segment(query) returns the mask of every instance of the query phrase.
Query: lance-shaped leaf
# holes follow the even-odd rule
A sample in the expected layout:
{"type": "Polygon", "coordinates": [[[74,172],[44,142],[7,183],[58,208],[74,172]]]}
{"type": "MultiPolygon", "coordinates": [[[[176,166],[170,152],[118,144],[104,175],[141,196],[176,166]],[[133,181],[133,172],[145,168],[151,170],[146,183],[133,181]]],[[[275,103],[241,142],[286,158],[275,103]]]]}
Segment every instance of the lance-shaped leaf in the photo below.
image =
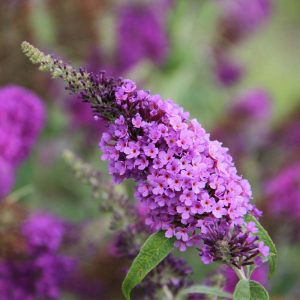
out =
{"type": "Polygon", "coordinates": [[[269,271],[269,277],[271,277],[274,273],[277,267],[277,251],[275,245],[272,240],[268,233],[254,216],[250,215],[246,215],[245,220],[248,222],[252,221],[255,222],[257,229],[258,227],[258,232],[257,234],[260,239],[260,240],[264,242],[266,246],[268,246],[270,250],[269,261],[269,266],[270,264],[269,271]]]}
{"type": "Polygon", "coordinates": [[[236,286],[233,296],[233,300],[269,300],[269,296],[268,293],[262,285],[255,281],[250,280],[240,280],[236,286]]]}
{"type": "Polygon", "coordinates": [[[173,248],[174,240],[166,238],[163,231],[159,231],[159,232],[152,234],[147,240],[142,247],[139,253],[133,262],[122,285],[122,291],[124,296],[127,300],[131,300],[130,295],[133,288],[137,286],[146,276],[153,269],[170,253],[173,248]]]}

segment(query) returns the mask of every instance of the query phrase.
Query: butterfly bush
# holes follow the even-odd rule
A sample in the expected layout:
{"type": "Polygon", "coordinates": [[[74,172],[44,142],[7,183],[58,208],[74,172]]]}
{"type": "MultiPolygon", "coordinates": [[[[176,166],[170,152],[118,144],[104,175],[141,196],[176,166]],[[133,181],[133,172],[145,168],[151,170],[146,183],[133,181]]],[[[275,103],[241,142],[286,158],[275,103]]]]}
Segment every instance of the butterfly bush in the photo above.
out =
{"type": "Polygon", "coordinates": [[[75,262],[72,259],[59,253],[67,233],[67,227],[60,219],[49,214],[39,213],[35,213],[24,221],[20,229],[25,246],[25,250],[22,256],[18,257],[8,257],[0,262],[0,281],[1,299],[6,300],[19,300],[48,299],[59,299],[60,291],[59,285],[62,275],[66,272],[70,271],[75,262]]]}
{"type": "MultiPolygon", "coordinates": [[[[116,182],[120,182],[126,178],[133,178],[137,183],[136,198],[147,206],[148,212],[145,222],[155,230],[164,230],[167,238],[176,237],[175,246],[184,251],[189,247],[198,245],[209,232],[211,221],[215,222],[220,219],[228,221],[228,228],[235,225],[244,225],[243,217],[249,212],[253,212],[255,208],[250,202],[252,195],[249,183],[238,174],[227,148],[223,147],[220,142],[210,140],[209,135],[195,119],[189,120],[189,114],[171,100],[163,101],[159,95],[152,95],[146,91],[137,89],[135,83],[129,80],[122,80],[121,85],[116,88],[115,95],[116,107],[121,113],[110,126],[108,132],[103,134],[100,144],[100,148],[103,152],[102,159],[109,160],[109,170],[116,182]]],[[[257,246],[249,239],[257,251],[257,246]]],[[[203,261],[208,262],[203,253],[203,261]]]]}
{"type": "MultiPolygon", "coordinates": [[[[205,236],[209,237],[211,223],[225,222],[226,234],[216,234],[212,239],[225,247],[219,247],[223,254],[234,254],[227,251],[230,244],[227,237],[238,242],[238,236],[245,235],[240,241],[248,243],[253,251],[252,256],[240,259],[236,266],[251,264],[254,257],[260,254],[264,256],[268,256],[268,248],[254,236],[257,231],[254,223],[246,223],[243,218],[248,214],[258,215],[258,210],[250,202],[252,195],[249,183],[238,174],[228,150],[220,142],[210,139],[209,135],[195,119],[189,120],[189,114],[171,100],[164,101],[159,95],[152,95],[147,91],[138,89],[132,80],[107,78],[104,73],[94,74],[76,70],[62,62],[44,54],[25,42],[22,46],[24,52],[33,63],[39,63],[42,70],[50,71],[54,77],[62,77],[67,84],[67,89],[74,93],[79,93],[83,100],[90,103],[96,117],[100,116],[109,122],[108,130],[103,135],[99,144],[103,154],[101,159],[109,161],[109,170],[117,184],[131,177],[136,183],[135,197],[147,207],[145,222],[153,230],[164,230],[166,238],[176,238],[175,246],[183,251],[192,246],[202,246],[205,242],[205,236]],[[231,235],[232,230],[236,231],[231,235]]],[[[217,226],[217,232],[224,232],[223,226],[217,226]]],[[[230,258],[222,256],[222,261],[230,262],[230,258]]],[[[245,252],[244,244],[240,248],[245,252]]]]}

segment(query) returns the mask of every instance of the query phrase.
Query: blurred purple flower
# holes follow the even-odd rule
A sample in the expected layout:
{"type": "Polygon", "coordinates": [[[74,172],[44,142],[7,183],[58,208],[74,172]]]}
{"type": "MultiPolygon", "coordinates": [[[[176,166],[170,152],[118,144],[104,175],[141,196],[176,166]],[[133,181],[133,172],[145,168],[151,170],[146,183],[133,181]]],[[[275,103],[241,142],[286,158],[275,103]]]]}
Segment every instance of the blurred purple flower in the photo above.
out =
{"type": "Polygon", "coordinates": [[[228,146],[235,159],[240,159],[247,153],[248,153],[265,143],[266,139],[271,112],[271,102],[270,97],[267,92],[261,89],[253,89],[245,92],[239,96],[237,98],[229,109],[224,120],[221,121],[212,132],[212,137],[223,141],[226,146],[228,146]]]}
{"type": "Polygon", "coordinates": [[[276,175],[271,179],[266,182],[265,187],[265,192],[268,200],[267,204],[269,213],[277,217],[286,217],[290,220],[298,221],[300,217],[300,162],[294,162],[293,164],[288,166],[283,169],[276,175]]]}
{"type": "Polygon", "coordinates": [[[272,148],[277,147],[280,152],[285,153],[287,152],[293,156],[298,156],[300,145],[300,107],[299,105],[294,108],[290,114],[286,116],[284,120],[276,127],[273,129],[272,134],[270,140],[270,145],[272,148]]]}
{"type": "Polygon", "coordinates": [[[8,162],[15,166],[19,165],[28,155],[40,132],[43,126],[45,117],[44,107],[43,106],[40,98],[31,91],[19,86],[10,85],[0,89],[0,156],[8,162]]]}
{"type": "MultiPolygon", "coordinates": [[[[232,225],[243,224],[243,216],[253,210],[254,206],[250,203],[251,195],[251,189],[248,182],[237,174],[231,157],[225,148],[217,141],[210,140],[209,136],[197,121],[188,119],[189,114],[171,100],[163,101],[159,95],[152,95],[145,91],[137,89],[135,83],[129,80],[115,81],[98,77],[102,82],[103,103],[112,103],[116,117],[102,137],[100,147],[103,152],[102,159],[109,161],[109,170],[115,181],[119,182],[127,178],[132,178],[137,182],[136,197],[149,208],[145,222],[155,230],[164,230],[168,238],[175,236],[177,240],[175,244],[181,251],[199,243],[199,239],[204,238],[199,220],[204,220],[210,217],[216,219],[226,218],[232,225]],[[148,160],[147,164],[140,170],[140,160],[148,160]],[[206,199],[208,204],[202,203],[206,199]]],[[[111,114],[109,106],[98,110],[100,114],[104,113],[111,114]]]]}
{"type": "Polygon", "coordinates": [[[31,218],[27,219],[23,226],[22,230],[23,234],[26,238],[28,246],[30,251],[43,250],[54,251],[58,250],[62,243],[63,238],[66,233],[66,229],[62,220],[52,215],[44,213],[35,213],[31,218]]]}
{"type": "Polygon", "coordinates": [[[63,224],[61,220],[48,214],[36,214],[28,218],[22,226],[22,230],[25,241],[27,245],[27,253],[20,257],[10,257],[0,262],[0,281],[1,299],[8,300],[59,299],[60,291],[60,283],[62,276],[73,268],[74,264],[74,260],[69,257],[62,255],[58,252],[62,246],[62,237],[66,233],[63,224]]]}
{"type": "Polygon", "coordinates": [[[235,84],[239,81],[240,81],[244,73],[244,71],[242,67],[232,59],[231,59],[224,55],[220,55],[216,57],[215,74],[220,84],[227,87],[231,86],[235,84]]]}
{"type": "Polygon", "coordinates": [[[232,114],[241,118],[247,118],[253,121],[258,120],[264,120],[270,116],[271,108],[271,104],[270,97],[266,91],[262,89],[254,89],[245,92],[245,93],[240,95],[234,104],[232,108],[232,114]]]}
{"type": "Polygon", "coordinates": [[[119,61],[120,70],[126,70],[142,60],[148,59],[158,65],[164,62],[168,51],[168,40],[165,25],[165,14],[166,10],[161,10],[161,4],[157,1],[152,4],[134,4],[123,6],[119,9],[117,31],[117,58],[119,61]]]}
{"type": "Polygon", "coordinates": [[[220,1],[223,9],[221,19],[222,28],[221,29],[226,38],[227,38],[231,41],[235,41],[240,39],[255,31],[258,28],[268,19],[271,13],[271,0],[223,0],[225,1],[220,1]]]}

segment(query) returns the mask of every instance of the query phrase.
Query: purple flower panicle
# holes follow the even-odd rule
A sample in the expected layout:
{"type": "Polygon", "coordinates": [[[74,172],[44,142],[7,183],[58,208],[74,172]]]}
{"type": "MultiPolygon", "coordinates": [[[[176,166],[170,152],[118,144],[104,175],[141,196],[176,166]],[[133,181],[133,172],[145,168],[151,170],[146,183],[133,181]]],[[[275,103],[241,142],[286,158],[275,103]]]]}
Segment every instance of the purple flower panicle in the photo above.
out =
{"type": "MultiPolygon", "coordinates": [[[[210,219],[223,221],[234,227],[239,225],[242,229],[248,225],[244,217],[248,214],[256,214],[256,207],[250,203],[252,196],[250,184],[238,174],[232,159],[227,150],[220,142],[210,139],[209,135],[195,119],[189,120],[189,113],[169,99],[165,101],[158,95],[152,95],[147,91],[137,89],[136,84],[130,80],[106,78],[103,71],[96,75],[81,70],[77,71],[60,61],[53,59],[27,43],[23,43],[22,47],[25,54],[30,58],[33,63],[38,63],[51,72],[54,76],[63,78],[68,89],[81,96],[82,100],[90,103],[95,114],[109,122],[108,129],[102,136],[99,146],[103,153],[102,159],[109,162],[109,171],[112,175],[115,182],[121,182],[125,179],[131,178],[137,183],[135,197],[147,207],[145,223],[154,231],[163,230],[166,237],[176,239],[175,246],[184,252],[188,247],[200,245],[205,234],[205,222],[210,219]]],[[[263,256],[267,253],[267,248],[262,244],[258,244],[263,256]]]]}
{"type": "Polygon", "coordinates": [[[109,126],[109,131],[103,134],[100,144],[103,154],[102,159],[109,161],[109,170],[116,182],[120,182],[127,178],[133,178],[137,183],[135,196],[149,208],[146,218],[146,223],[154,230],[165,230],[167,238],[176,237],[175,245],[183,252],[188,247],[198,244],[203,235],[202,224],[206,219],[224,219],[235,225],[244,225],[243,217],[255,208],[250,202],[252,195],[248,181],[239,176],[227,148],[223,147],[218,141],[211,141],[208,134],[196,120],[189,120],[189,114],[171,100],[163,101],[159,95],[152,96],[149,92],[137,89],[135,83],[129,80],[123,80],[115,88],[115,98],[114,109],[120,113],[109,126]]]}

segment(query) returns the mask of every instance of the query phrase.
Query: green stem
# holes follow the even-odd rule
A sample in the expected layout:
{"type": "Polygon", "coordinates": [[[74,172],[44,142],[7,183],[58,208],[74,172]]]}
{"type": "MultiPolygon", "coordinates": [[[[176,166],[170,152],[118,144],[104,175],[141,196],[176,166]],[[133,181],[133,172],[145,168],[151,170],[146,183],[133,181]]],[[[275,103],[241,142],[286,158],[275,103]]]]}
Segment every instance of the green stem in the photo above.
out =
{"type": "Polygon", "coordinates": [[[242,280],[247,280],[247,278],[243,269],[238,269],[240,268],[233,267],[233,269],[241,281],[242,280]]]}

